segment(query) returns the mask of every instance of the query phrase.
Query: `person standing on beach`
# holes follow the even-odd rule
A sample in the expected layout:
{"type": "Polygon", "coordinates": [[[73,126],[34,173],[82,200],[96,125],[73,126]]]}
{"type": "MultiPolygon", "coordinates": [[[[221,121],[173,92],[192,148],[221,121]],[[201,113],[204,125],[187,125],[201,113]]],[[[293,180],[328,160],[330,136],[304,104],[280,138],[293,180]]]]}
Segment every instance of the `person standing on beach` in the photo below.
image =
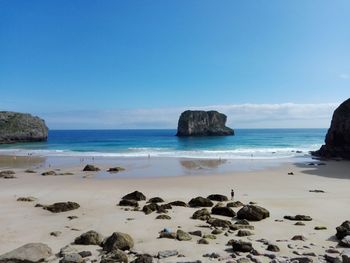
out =
{"type": "Polygon", "coordinates": [[[231,200],[235,199],[234,198],[234,191],[235,190],[231,189],[231,200]]]}

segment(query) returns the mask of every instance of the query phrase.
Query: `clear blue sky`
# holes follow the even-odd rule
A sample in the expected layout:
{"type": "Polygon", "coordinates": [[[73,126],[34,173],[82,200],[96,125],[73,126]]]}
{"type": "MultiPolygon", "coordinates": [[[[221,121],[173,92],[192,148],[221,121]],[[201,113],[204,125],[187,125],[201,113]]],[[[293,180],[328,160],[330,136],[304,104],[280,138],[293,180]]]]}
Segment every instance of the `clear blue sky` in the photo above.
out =
{"type": "MultiPolygon", "coordinates": [[[[304,103],[338,103],[348,98],[350,94],[350,0],[325,0],[213,1],[200,0],[158,1],[122,1],[56,0],[49,1],[31,0],[0,0],[0,109],[31,112],[47,116],[64,112],[69,115],[85,112],[173,108],[251,103],[255,104],[304,103]]],[[[69,127],[69,123],[55,122],[53,117],[50,125],[56,128],[69,127]]]]}

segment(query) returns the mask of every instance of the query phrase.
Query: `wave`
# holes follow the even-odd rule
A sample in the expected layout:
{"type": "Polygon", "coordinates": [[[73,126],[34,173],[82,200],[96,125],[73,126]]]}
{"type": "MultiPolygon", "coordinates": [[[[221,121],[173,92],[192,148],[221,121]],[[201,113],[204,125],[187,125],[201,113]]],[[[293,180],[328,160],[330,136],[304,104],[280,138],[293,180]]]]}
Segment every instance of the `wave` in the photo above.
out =
{"type": "Polygon", "coordinates": [[[257,148],[252,147],[232,149],[216,149],[210,150],[206,149],[188,150],[179,150],[168,148],[146,147],[141,147],[129,148],[123,151],[113,152],[106,152],[92,151],[84,152],[78,151],[57,149],[55,150],[47,150],[39,149],[41,150],[19,149],[1,149],[0,154],[5,155],[28,156],[61,157],[119,157],[123,158],[152,157],[183,158],[219,159],[275,159],[299,157],[307,155],[312,151],[317,149],[321,146],[314,144],[307,147],[299,148],[295,147],[257,148]]]}

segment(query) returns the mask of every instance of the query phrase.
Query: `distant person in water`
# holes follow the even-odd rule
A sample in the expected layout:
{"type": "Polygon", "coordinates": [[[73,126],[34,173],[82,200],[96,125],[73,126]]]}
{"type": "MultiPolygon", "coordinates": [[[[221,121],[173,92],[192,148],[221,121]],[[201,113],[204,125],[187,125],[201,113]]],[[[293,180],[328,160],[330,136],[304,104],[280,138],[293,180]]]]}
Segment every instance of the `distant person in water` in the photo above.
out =
{"type": "Polygon", "coordinates": [[[231,200],[234,200],[234,191],[235,190],[231,189],[231,200]]]}

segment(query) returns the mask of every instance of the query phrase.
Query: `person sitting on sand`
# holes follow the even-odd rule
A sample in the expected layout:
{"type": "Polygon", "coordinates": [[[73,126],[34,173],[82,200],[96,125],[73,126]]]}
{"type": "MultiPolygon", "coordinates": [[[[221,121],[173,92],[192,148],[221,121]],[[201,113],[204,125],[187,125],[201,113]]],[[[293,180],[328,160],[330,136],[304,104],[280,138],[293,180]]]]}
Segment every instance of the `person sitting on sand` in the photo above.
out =
{"type": "Polygon", "coordinates": [[[231,200],[235,199],[234,198],[234,191],[235,190],[231,189],[231,200]]]}

